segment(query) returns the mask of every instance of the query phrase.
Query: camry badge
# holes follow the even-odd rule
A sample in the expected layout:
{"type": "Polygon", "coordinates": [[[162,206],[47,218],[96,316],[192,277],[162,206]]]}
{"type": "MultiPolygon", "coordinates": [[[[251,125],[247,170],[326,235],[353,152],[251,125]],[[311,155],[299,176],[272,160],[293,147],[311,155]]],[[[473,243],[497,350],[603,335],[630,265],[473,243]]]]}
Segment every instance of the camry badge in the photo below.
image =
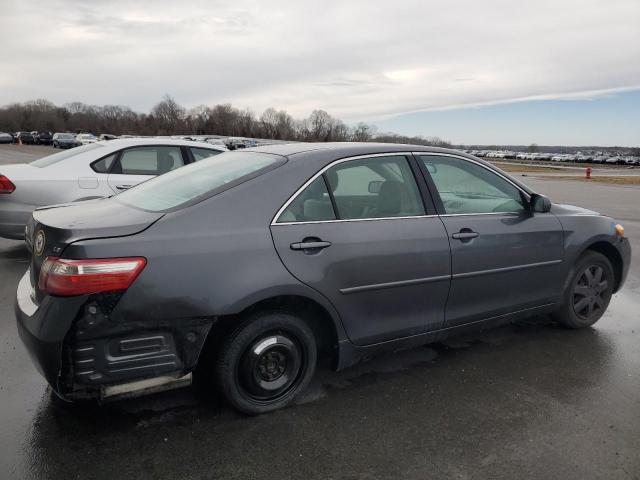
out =
{"type": "Polygon", "coordinates": [[[34,242],[34,252],[36,256],[40,256],[43,253],[45,245],[45,236],[44,232],[41,230],[37,232],[34,242]]]}

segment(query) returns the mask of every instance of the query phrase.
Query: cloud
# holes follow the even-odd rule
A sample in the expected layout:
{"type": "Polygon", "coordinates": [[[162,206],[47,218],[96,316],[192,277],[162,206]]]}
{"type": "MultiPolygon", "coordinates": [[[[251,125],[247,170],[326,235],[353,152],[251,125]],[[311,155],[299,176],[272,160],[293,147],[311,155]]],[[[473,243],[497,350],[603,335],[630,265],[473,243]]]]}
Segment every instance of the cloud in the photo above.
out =
{"type": "Polygon", "coordinates": [[[0,72],[0,104],[44,97],[60,103],[76,100],[99,104],[116,103],[147,111],[166,92],[186,106],[227,102],[259,112],[270,106],[286,109],[297,116],[307,115],[312,109],[321,108],[348,121],[373,120],[409,112],[518,101],[524,99],[585,97],[640,87],[640,3],[636,0],[543,0],[534,2],[453,0],[446,3],[421,0],[388,2],[323,0],[266,2],[254,0],[184,2],[120,0],[87,2],[58,0],[37,5],[16,0],[4,7],[0,31],[0,42],[8,53],[0,72]]]}

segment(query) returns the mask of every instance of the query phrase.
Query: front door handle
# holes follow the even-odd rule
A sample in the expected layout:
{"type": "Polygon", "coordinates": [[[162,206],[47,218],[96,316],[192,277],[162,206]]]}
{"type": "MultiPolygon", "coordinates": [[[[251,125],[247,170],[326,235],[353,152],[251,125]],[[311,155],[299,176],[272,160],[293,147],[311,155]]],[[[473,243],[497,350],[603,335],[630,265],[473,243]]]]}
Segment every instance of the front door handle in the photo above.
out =
{"type": "Polygon", "coordinates": [[[132,187],[132,185],[116,185],[116,189],[122,191],[126,190],[132,187]]]}
{"type": "Polygon", "coordinates": [[[318,239],[310,240],[305,239],[301,242],[292,243],[289,247],[293,250],[301,250],[307,253],[313,253],[320,250],[331,246],[332,242],[322,241],[318,239]]]}
{"type": "Polygon", "coordinates": [[[461,229],[460,232],[454,233],[450,236],[454,239],[457,239],[462,241],[466,241],[470,240],[479,236],[479,233],[473,231],[469,229],[461,229]]]}

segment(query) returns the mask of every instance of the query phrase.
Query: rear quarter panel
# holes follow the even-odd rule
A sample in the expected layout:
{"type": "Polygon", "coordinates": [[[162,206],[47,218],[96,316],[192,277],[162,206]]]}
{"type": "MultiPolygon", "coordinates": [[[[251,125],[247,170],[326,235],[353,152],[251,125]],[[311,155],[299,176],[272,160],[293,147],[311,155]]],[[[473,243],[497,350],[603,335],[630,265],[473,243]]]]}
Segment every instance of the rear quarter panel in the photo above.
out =
{"type": "Polygon", "coordinates": [[[258,301],[278,295],[300,295],[315,300],[327,310],[333,319],[340,339],[344,338],[344,332],[336,310],[326,298],[297,280],[285,269],[275,250],[269,226],[275,212],[304,180],[276,169],[268,173],[191,207],[167,215],[148,229],[138,234],[126,237],[85,240],[70,245],[64,252],[65,257],[73,258],[94,257],[143,256],[148,259],[145,269],[123,296],[113,312],[113,321],[124,321],[145,318],[152,324],[177,321],[182,318],[211,317],[238,313],[258,301]],[[291,179],[291,191],[274,189],[273,176],[288,184],[291,179]]]}

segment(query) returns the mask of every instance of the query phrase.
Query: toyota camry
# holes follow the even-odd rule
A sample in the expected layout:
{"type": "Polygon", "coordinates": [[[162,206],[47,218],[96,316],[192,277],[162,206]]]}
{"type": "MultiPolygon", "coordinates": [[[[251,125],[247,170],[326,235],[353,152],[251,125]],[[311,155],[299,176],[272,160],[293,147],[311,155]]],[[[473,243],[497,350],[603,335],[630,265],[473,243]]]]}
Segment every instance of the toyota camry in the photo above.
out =
{"type": "Polygon", "coordinates": [[[349,143],[274,145],[220,154],[163,175],[110,198],[35,210],[29,223],[26,241],[33,257],[17,291],[16,312],[20,334],[36,365],[56,393],[64,399],[105,398],[189,383],[194,375],[218,387],[232,406],[250,415],[285,407],[305,389],[320,358],[339,370],[378,352],[429,343],[473,327],[484,327],[535,314],[551,314],[556,321],[570,328],[589,327],[599,320],[626,279],[631,253],[623,227],[613,219],[579,207],[554,203],[488,163],[457,151],[418,146],[349,143]]]}

